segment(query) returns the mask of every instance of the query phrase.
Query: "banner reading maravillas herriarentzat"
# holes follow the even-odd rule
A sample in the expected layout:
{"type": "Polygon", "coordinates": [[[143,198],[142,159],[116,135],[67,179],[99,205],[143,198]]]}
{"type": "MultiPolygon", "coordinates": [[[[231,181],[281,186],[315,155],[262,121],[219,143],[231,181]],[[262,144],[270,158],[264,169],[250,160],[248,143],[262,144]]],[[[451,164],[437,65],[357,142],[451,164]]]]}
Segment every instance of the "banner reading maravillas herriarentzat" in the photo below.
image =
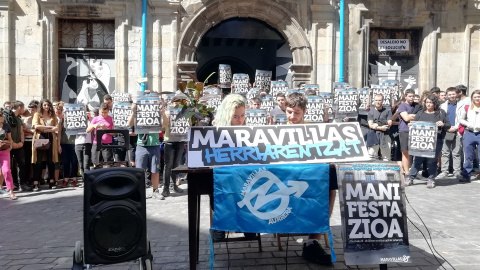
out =
{"type": "Polygon", "coordinates": [[[188,167],[192,168],[237,165],[292,163],[320,163],[337,162],[360,161],[369,160],[364,140],[358,123],[328,123],[324,124],[289,125],[279,126],[243,126],[221,127],[192,127],[189,132],[188,157],[188,167]]]}

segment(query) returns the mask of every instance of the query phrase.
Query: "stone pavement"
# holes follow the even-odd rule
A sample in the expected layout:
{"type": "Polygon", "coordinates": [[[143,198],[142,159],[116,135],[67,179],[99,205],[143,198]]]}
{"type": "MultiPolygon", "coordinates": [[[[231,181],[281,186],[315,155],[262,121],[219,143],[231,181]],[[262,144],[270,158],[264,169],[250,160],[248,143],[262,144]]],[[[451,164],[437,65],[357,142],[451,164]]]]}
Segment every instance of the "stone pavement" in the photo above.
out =
{"type": "MultiPolygon", "coordinates": [[[[437,188],[427,189],[424,182],[406,188],[409,234],[412,264],[389,264],[387,269],[444,269],[453,269],[446,260],[456,269],[480,269],[480,215],[478,208],[480,197],[480,181],[467,184],[459,184],[453,180],[437,180],[437,188]],[[431,244],[445,259],[433,256],[430,248],[431,244]],[[423,238],[422,233],[428,238],[428,242],[423,238]]],[[[19,200],[13,201],[6,198],[0,198],[0,270],[31,269],[70,269],[75,241],[82,240],[83,216],[83,188],[66,188],[54,190],[44,190],[37,193],[18,193],[19,200]]],[[[301,247],[305,237],[297,236],[288,238],[288,253],[278,250],[276,241],[271,234],[262,235],[263,253],[258,253],[258,245],[255,241],[230,243],[228,247],[224,244],[215,244],[215,269],[236,269],[358,269],[379,269],[378,265],[358,266],[346,266],[343,258],[340,214],[338,200],[331,221],[332,231],[334,235],[334,247],[337,254],[337,262],[330,267],[308,264],[301,256],[301,247]]],[[[187,198],[187,194],[174,194],[163,201],[147,200],[148,232],[152,245],[154,260],[153,269],[188,269],[187,198]]],[[[200,261],[197,269],[208,269],[210,256],[208,236],[209,217],[208,212],[208,196],[203,196],[202,203],[200,261]]],[[[138,269],[138,265],[134,262],[105,266],[94,266],[93,269],[138,269]]],[[[283,240],[283,248],[287,245],[285,236],[283,240]]],[[[188,184],[183,184],[182,188],[188,188],[188,184]]],[[[147,189],[147,195],[151,193],[151,189],[147,189]]]]}

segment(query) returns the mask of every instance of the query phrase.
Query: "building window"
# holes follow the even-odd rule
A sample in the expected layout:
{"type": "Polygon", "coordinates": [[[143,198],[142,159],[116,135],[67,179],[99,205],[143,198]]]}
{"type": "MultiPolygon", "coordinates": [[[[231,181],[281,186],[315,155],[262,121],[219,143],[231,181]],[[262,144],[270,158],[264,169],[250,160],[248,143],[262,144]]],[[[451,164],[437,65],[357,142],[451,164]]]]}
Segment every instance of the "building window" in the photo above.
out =
{"type": "Polygon", "coordinates": [[[99,49],[115,49],[115,30],[114,21],[79,20],[59,19],[59,48],[64,49],[69,48],[71,49],[76,48],[99,49]]]}

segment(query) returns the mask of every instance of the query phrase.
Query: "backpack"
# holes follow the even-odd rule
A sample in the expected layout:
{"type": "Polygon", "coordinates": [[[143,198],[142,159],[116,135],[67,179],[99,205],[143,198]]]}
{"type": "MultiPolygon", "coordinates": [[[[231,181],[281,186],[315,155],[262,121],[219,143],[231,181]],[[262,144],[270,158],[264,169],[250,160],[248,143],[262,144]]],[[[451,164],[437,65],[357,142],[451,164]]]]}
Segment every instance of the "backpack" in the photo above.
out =
{"type": "Polygon", "coordinates": [[[4,119],[5,117],[5,122],[9,124],[12,128],[16,127],[17,124],[16,117],[13,111],[9,109],[7,109],[3,111],[4,119]]]}

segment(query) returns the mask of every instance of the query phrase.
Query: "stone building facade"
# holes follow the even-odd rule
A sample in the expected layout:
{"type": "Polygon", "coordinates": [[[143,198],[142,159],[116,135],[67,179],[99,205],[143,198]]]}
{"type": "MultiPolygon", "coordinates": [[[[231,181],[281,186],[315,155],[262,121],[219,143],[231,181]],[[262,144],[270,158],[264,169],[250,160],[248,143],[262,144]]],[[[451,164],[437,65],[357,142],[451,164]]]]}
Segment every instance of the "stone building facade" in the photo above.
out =
{"type": "MultiPolygon", "coordinates": [[[[174,91],[178,82],[187,78],[187,73],[195,73],[224,59],[238,63],[249,71],[259,67],[247,58],[264,59],[261,52],[252,51],[257,47],[268,52],[275,63],[265,66],[274,68],[274,79],[286,79],[292,88],[302,83],[318,84],[321,89],[330,89],[339,76],[339,0],[148,0],[147,23],[147,88],[156,91],[174,91]],[[278,33],[276,38],[263,38],[259,33],[278,33]],[[228,51],[228,45],[235,48],[230,55],[220,55],[221,50],[228,51]],[[259,31],[242,31],[248,25],[259,31]],[[243,55],[236,56],[234,51],[242,51],[243,55]]],[[[141,76],[142,0],[0,0],[0,101],[19,99],[26,102],[43,97],[72,101],[81,90],[101,87],[109,92],[116,91],[133,93],[141,88],[137,81],[141,76]]],[[[400,80],[404,86],[422,91],[435,86],[442,88],[463,84],[472,89],[480,89],[480,2],[476,0],[345,0],[344,80],[356,88],[390,79],[400,80]],[[406,51],[380,51],[377,40],[399,39],[408,40],[409,46],[406,51]]]]}

